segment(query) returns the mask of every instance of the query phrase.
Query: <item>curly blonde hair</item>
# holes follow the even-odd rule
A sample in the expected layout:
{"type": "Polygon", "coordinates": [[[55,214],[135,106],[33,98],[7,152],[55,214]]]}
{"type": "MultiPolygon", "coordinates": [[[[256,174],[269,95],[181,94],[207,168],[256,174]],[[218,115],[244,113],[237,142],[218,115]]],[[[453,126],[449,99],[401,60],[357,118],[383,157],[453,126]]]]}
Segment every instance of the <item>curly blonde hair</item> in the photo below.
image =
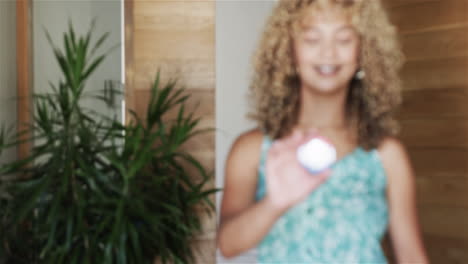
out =
{"type": "Polygon", "coordinates": [[[326,4],[335,6],[346,12],[351,18],[351,22],[359,34],[361,46],[359,52],[360,67],[366,74],[363,80],[355,78],[351,80],[348,92],[346,110],[348,120],[352,120],[356,131],[358,144],[366,149],[375,148],[385,136],[395,136],[399,130],[398,124],[394,118],[394,114],[401,102],[399,72],[404,60],[398,39],[396,29],[390,22],[380,0],[280,0],[267,22],[265,30],[253,59],[253,77],[250,86],[250,97],[253,108],[249,115],[267,135],[274,139],[280,138],[288,134],[293,128],[297,124],[300,104],[300,79],[296,72],[293,46],[295,35],[306,15],[312,13],[304,11],[311,9],[318,9],[326,4]]]}

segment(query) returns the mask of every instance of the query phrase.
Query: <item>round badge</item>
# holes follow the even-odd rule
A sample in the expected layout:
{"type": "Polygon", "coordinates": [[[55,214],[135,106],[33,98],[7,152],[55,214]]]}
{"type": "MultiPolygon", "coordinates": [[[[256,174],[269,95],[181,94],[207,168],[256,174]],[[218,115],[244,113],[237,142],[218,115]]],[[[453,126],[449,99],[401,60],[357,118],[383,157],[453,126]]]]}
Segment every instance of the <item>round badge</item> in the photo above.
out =
{"type": "Polygon", "coordinates": [[[297,150],[297,157],[300,164],[306,168],[309,172],[313,174],[317,174],[325,170],[331,166],[336,160],[337,156],[336,149],[329,141],[322,137],[315,137],[306,143],[300,146],[297,150]]]}

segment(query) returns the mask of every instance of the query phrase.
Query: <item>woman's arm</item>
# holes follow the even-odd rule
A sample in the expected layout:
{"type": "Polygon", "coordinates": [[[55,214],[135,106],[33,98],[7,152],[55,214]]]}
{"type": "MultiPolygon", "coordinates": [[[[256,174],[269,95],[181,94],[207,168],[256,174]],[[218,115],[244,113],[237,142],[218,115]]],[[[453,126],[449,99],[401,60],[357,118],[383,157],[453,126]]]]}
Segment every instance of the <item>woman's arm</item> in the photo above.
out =
{"type": "Polygon", "coordinates": [[[226,163],[225,176],[225,182],[222,201],[220,225],[217,240],[221,253],[226,257],[234,257],[249,249],[254,248],[268,232],[276,220],[283,213],[274,209],[274,207],[267,198],[255,203],[255,194],[257,183],[257,171],[260,158],[260,153],[262,138],[262,133],[256,130],[241,135],[235,142],[232,147],[226,163]]]}
{"type": "Polygon", "coordinates": [[[383,165],[387,175],[388,183],[387,197],[389,204],[389,232],[398,263],[425,264],[429,263],[423,244],[417,215],[416,200],[415,177],[406,151],[403,145],[397,139],[391,138],[386,138],[379,148],[379,152],[382,158],[383,165]]]}
{"type": "Polygon", "coordinates": [[[330,174],[330,169],[311,177],[309,172],[299,164],[296,154],[297,148],[317,135],[314,131],[308,133],[297,131],[283,139],[275,141],[269,150],[266,159],[265,170],[266,194],[262,200],[255,204],[255,194],[257,183],[257,172],[260,159],[260,152],[263,135],[258,131],[252,131],[241,136],[234,144],[227,161],[226,168],[225,185],[221,211],[221,223],[218,235],[218,242],[221,252],[227,257],[235,256],[257,245],[269,231],[278,218],[290,208],[303,200],[314,190],[327,179],[330,174]]]}

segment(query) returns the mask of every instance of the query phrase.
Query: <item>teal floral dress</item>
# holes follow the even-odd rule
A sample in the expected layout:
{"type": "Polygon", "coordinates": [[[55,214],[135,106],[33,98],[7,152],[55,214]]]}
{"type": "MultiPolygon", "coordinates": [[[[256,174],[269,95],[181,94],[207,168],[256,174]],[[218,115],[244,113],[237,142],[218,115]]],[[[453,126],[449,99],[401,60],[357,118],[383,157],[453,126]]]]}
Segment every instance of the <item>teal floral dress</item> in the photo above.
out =
{"type": "MultiPolygon", "coordinates": [[[[344,264],[361,263],[378,264],[387,262],[380,243],[388,224],[388,209],[385,193],[387,181],[384,170],[376,148],[368,151],[358,146],[353,152],[347,155],[332,165],[332,175],[302,202],[296,205],[279,218],[270,231],[257,247],[257,255],[258,263],[264,264],[269,263],[301,264],[306,263],[323,264],[344,264]]],[[[256,196],[257,201],[262,199],[266,193],[265,162],[268,150],[272,142],[268,137],[264,137],[262,148],[256,196]]]]}

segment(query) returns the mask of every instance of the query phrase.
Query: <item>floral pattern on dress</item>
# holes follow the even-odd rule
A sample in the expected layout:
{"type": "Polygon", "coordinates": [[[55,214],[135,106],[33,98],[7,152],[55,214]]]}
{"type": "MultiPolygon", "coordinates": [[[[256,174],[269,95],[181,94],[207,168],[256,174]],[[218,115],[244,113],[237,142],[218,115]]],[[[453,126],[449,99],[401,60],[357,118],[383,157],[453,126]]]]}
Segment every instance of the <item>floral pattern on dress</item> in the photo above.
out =
{"type": "MultiPolygon", "coordinates": [[[[386,175],[376,148],[368,151],[358,146],[355,150],[332,165],[332,175],[302,202],[296,205],[281,216],[257,247],[258,263],[265,264],[275,263],[288,264],[320,263],[333,264],[387,264],[380,242],[388,226],[388,208],[385,194],[387,183],[386,175]]],[[[265,162],[267,153],[272,142],[266,135],[263,140],[256,196],[257,201],[263,198],[266,191],[265,162]]]]}

